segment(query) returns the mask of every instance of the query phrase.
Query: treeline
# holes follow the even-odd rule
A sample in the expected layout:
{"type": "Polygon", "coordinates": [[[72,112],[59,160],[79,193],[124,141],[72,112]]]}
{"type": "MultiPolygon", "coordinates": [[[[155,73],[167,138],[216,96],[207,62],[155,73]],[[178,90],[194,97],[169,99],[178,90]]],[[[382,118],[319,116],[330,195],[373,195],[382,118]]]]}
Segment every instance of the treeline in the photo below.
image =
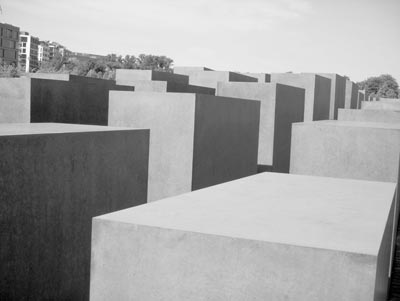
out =
{"type": "MultiPolygon", "coordinates": [[[[172,71],[173,60],[165,56],[150,55],[142,54],[138,56],[130,55],[121,56],[121,55],[110,54],[103,58],[84,60],[66,56],[61,56],[61,54],[57,54],[51,61],[43,62],[37,70],[33,70],[32,72],[44,73],[67,73],[75,75],[107,79],[115,79],[115,74],[117,69],[131,69],[154,70],[168,72],[172,71]]],[[[8,65],[0,64],[0,77],[19,77],[24,73],[19,66],[8,65]]]]}
{"type": "Polygon", "coordinates": [[[365,80],[358,83],[359,88],[366,91],[366,95],[371,98],[381,98],[379,97],[388,98],[399,98],[400,93],[399,86],[395,78],[388,74],[384,74],[379,76],[374,77],[370,77],[365,80]]]}

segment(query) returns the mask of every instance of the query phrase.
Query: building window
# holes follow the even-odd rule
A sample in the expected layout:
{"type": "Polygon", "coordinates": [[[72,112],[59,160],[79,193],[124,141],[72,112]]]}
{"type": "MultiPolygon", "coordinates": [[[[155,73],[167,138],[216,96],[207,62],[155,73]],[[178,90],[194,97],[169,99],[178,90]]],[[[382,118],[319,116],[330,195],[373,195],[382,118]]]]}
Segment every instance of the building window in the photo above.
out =
{"type": "Polygon", "coordinates": [[[21,37],[21,41],[23,42],[27,42],[27,37],[21,37]]]}

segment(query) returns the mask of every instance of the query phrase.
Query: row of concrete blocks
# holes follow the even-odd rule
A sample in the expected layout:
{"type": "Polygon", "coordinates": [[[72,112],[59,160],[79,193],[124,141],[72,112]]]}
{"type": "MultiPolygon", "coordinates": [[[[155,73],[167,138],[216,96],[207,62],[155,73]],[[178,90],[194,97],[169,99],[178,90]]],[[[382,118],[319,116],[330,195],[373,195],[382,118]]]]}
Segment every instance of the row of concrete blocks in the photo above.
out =
{"type": "MultiPolygon", "coordinates": [[[[209,119],[209,115],[211,116],[214,112],[215,118],[212,122],[213,127],[211,128],[215,130],[215,125],[222,121],[218,119],[221,118],[221,114],[217,113],[220,108],[219,109],[214,106],[216,106],[215,101],[212,101],[212,99],[206,97],[190,95],[192,97],[188,97],[190,96],[184,94],[180,95],[169,94],[170,95],[164,95],[161,97],[167,97],[165,98],[161,98],[157,101],[159,102],[154,102],[153,105],[153,110],[149,109],[148,110],[147,112],[143,111],[142,114],[138,115],[139,116],[134,116],[134,118],[127,118],[128,122],[129,122],[134,119],[138,119],[143,118],[142,122],[149,122],[151,121],[145,119],[149,117],[142,117],[144,116],[148,116],[152,115],[149,113],[155,114],[156,110],[154,110],[154,108],[159,108],[163,105],[162,104],[163,101],[164,103],[166,99],[171,105],[176,100],[178,104],[179,102],[179,106],[170,105],[174,108],[175,106],[175,111],[179,111],[181,110],[186,112],[187,113],[188,111],[193,112],[202,112],[204,113],[202,114],[195,115],[198,117],[193,117],[193,115],[189,114],[182,114],[178,112],[180,114],[172,114],[171,119],[171,120],[175,121],[181,119],[179,118],[183,118],[186,122],[181,124],[180,123],[178,127],[171,129],[174,130],[179,130],[183,126],[187,126],[186,121],[189,124],[194,123],[200,129],[199,134],[200,132],[199,137],[204,136],[210,133],[210,125],[203,124],[202,122],[196,120],[204,119],[206,117],[204,116],[208,116],[207,119],[209,119]],[[187,100],[188,106],[188,107],[185,106],[180,108],[178,107],[182,104],[182,100],[187,100]],[[214,104],[210,106],[210,103],[214,103],[214,104]],[[203,115],[205,113],[207,115],[203,115]]],[[[83,288],[86,280],[87,283],[88,277],[87,268],[85,273],[85,275],[80,274],[78,270],[79,268],[80,270],[82,266],[87,266],[87,252],[81,252],[82,254],[80,258],[80,256],[76,256],[76,254],[72,253],[65,252],[65,253],[60,254],[59,258],[60,258],[56,265],[55,263],[51,261],[55,259],[53,258],[49,259],[48,263],[47,270],[52,270],[52,266],[54,271],[54,266],[57,266],[57,269],[58,273],[62,272],[68,275],[68,271],[73,271],[71,272],[81,276],[77,277],[76,276],[76,281],[73,280],[69,277],[65,277],[64,279],[60,280],[60,278],[54,276],[60,274],[55,273],[48,273],[47,278],[48,276],[47,280],[53,279],[56,278],[58,283],[59,287],[56,288],[59,290],[53,290],[59,292],[63,294],[58,296],[58,297],[67,296],[73,297],[75,292],[75,297],[80,295],[83,292],[79,289],[76,288],[80,286],[78,284],[79,280],[83,288]],[[71,264],[71,262],[69,262],[70,266],[70,270],[66,267],[67,263],[67,260],[63,261],[62,258],[66,257],[70,259],[74,258],[73,262],[76,264],[71,264]],[[86,264],[83,262],[85,262],[82,258],[86,257],[86,264]],[[58,263],[63,264],[65,265],[58,265],[58,263]],[[60,270],[59,267],[64,267],[60,270]],[[63,283],[62,285],[59,283],[63,283]],[[64,272],[61,271],[66,271],[64,272]]],[[[45,290],[50,286],[45,283],[51,283],[49,282],[38,283],[34,284],[28,280],[33,278],[32,277],[28,279],[24,278],[21,278],[22,282],[19,282],[15,279],[18,279],[17,272],[18,271],[24,270],[24,266],[22,263],[21,258],[24,258],[37,263],[40,263],[40,256],[42,254],[38,254],[38,250],[42,251],[43,250],[42,246],[46,247],[47,245],[47,250],[50,254],[51,253],[53,252],[54,248],[57,249],[57,245],[59,247],[58,243],[60,243],[60,241],[63,246],[68,246],[68,249],[73,246],[68,244],[67,242],[75,235],[71,233],[75,233],[76,235],[76,231],[71,231],[68,235],[68,230],[64,229],[63,228],[63,232],[66,233],[66,241],[64,241],[60,238],[58,242],[54,243],[53,241],[49,240],[40,243],[44,243],[46,245],[43,245],[39,248],[35,248],[37,256],[39,256],[38,258],[33,258],[29,257],[29,251],[28,253],[23,251],[24,249],[25,251],[29,249],[29,246],[27,249],[24,245],[20,245],[22,246],[21,251],[22,254],[17,253],[16,257],[20,255],[23,256],[18,259],[20,260],[11,260],[12,264],[9,265],[10,268],[15,277],[16,278],[9,277],[5,279],[11,280],[9,279],[14,279],[14,282],[10,281],[10,283],[26,283],[20,287],[18,287],[21,294],[23,292],[23,288],[29,287],[30,288],[34,287],[36,288],[32,290],[32,295],[39,296],[40,296],[41,293],[43,297],[45,294],[43,296],[43,292],[49,291],[45,290]],[[19,266],[18,262],[21,262],[19,266]],[[24,257],[24,253],[26,257],[24,257]]],[[[244,125],[244,123],[243,123],[237,127],[239,131],[243,131],[243,127],[250,131],[249,132],[245,132],[243,136],[237,136],[232,138],[232,140],[224,141],[228,143],[224,143],[217,140],[224,136],[222,135],[217,135],[219,134],[214,135],[214,142],[212,141],[203,141],[203,143],[199,142],[196,144],[202,146],[204,148],[207,144],[209,145],[215,143],[215,148],[218,149],[221,147],[225,147],[226,148],[230,141],[237,141],[241,139],[241,138],[246,139],[246,135],[249,140],[241,140],[246,142],[243,143],[247,144],[248,149],[252,148],[253,150],[257,148],[256,147],[254,141],[257,141],[257,139],[252,138],[248,135],[250,132],[254,133],[254,126],[249,128],[244,125]],[[223,143],[218,145],[218,142],[223,143]],[[250,145],[248,142],[250,141],[250,145]]],[[[89,185],[95,185],[95,186],[99,185],[103,186],[102,182],[103,181],[108,181],[112,184],[109,185],[115,184],[119,178],[120,174],[112,172],[110,172],[111,174],[109,178],[104,178],[101,182],[98,178],[92,182],[88,183],[84,181],[80,180],[80,179],[77,175],[83,172],[85,172],[85,170],[81,170],[77,169],[77,174],[73,175],[73,178],[76,178],[78,183],[81,182],[82,186],[78,186],[81,187],[93,187],[89,185]],[[110,178],[114,178],[114,182],[109,180],[111,179],[110,178]]],[[[126,114],[124,115],[129,116],[131,114],[135,114],[135,111],[140,110],[141,110],[147,106],[148,102],[145,102],[147,96],[147,100],[150,101],[149,99],[157,98],[161,96],[159,95],[144,93],[140,96],[141,93],[135,94],[137,93],[129,93],[129,96],[132,96],[134,94],[145,98],[141,98],[144,103],[136,108],[137,110],[133,109],[121,110],[121,106],[119,112],[117,109],[115,113],[117,117],[119,114],[120,116],[126,114]]],[[[190,167],[190,160],[191,159],[187,160],[184,158],[189,158],[190,156],[194,156],[196,143],[194,142],[193,141],[201,141],[200,137],[197,139],[193,138],[193,134],[190,129],[189,129],[188,133],[192,133],[192,134],[183,133],[184,136],[189,137],[187,140],[192,140],[193,146],[193,154],[190,154],[190,150],[186,150],[186,156],[184,151],[189,144],[185,142],[185,143],[182,144],[182,147],[175,149],[178,151],[178,155],[183,153],[182,157],[182,161],[186,163],[188,167],[189,165],[190,167]],[[191,135],[192,138],[190,138],[191,135]]],[[[21,134],[21,128],[17,127],[22,127],[22,136],[29,136],[32,134],[38,134],[42,132],[46,132],[46,125],[41,125],[45,127],[43,128],[37,128],[35,129],[30,127],[27,129],[22,126],[15,125],[17,128],[13,129],[12,127],[5,130],[5,134],[8,136],[12,135],[13,132],[19,132],[20,136],[21,134]]],[[[11,240],[10,246],[17,246],[11,242],[16,242],[21,243],[21,240],[26,239],[26,236],[18,232],[23,232],[26,230],[31,230],[35,228],[31,224],[27,224],[26,227],[28,229],[18,229],[18,227],[14,223],[15,228],[11,229],[7,229],[11,231],[4,233],[11,233],[14,231],[20,234],[19,238],[9,236],[12,241],[11,240]]],[[[109,210],[100,210],[101,205],[95,204],[100,209],[94,215],[101,214],[107,212],[117,210],[122,208],[120,207],[128,207],[137,204],[137,202],[132,202],[132,203],[121,205],[119,205],[116,203],[113,204],[107,203],[103,206],[108,206],[109,210]]],[[[69,212],[65,218],[65,221],[68,221],[68,218],[76,213],[70,213],[72,212],[67,210],[64,212],[58,213],[59,215],[55,217],[52,215],[54,214],[52,210],[51,209],[53,208],[47,208],[48,204],[47,206],[45,200],[43,206],[49,211],[45,211],[50,215],[48,216],[49,220],[49,221],[53,222],[60,218],[60,214],[64,214],[65,212],[69,212]]],[[[86,220],[88,215],[91,209],[90,205],[94,205],[90,198],[95,194],[91,194],[86,200],[87,202],[89,198],[89,203],[88,208],[90,208],[86,211],[81,208],[79,210],[79,203],[78,201],[78,206],[74,208],[74,210],[78,210],[82,215],[82,216],[86,216],[86,220]]],[[[226,120],[224,117],[222,124],[225,125],[230,125],[226,127],[228,128],[228,131],[223,132],[223,128],[220,133],[227,134],[228,136],[231,135],[229,131],[230,130],[232,125],[235,130],[235,126],[234,122],[229,123],[229,120],[226,120]]],[[[38,272],[36,274],[32,273],[30,275],[31,277],[32,275],[34,279],[41,279],[40,276],[43,276],[45,270],[42,270],[36,266],[34,270],[38,272]]],[[[23,167],[17,168],[16,167],[17,173],[17,175],[21,176],[21,172],[18,172],[18,170],[29,170],[28,166],[30,164],[26,161],[22,160],[21,163],[23,167]],[[28,165],[25,166],[24,164],[28,164],[28,165]]],[[[55,129],[59,127],[58,126],[54,127],[55,126],[50,126],[50,129],[47,129],[47,131],[53,132],[55,131],[68,132],[72,131],[68,128],[63,128],[55,129]]],[[[40,150],[49,150],[53,147],[52,144],[40,143],[36,143],[40,148],[40,150]]],[[[82,159],[81,162],[79,159],[80,155],[78,155],[78,158],[75,163],[72,163],[72,170],[76,169],[77,168],[74,166],[79,166],[80,164],[87,165],[86,161],[82,159]]],[[[207,165],[207,161],[206,157],[203,157],[203,161],[200,159],[198,160],[199,164],[194,165],[194,158],[192,158],[193,162],[192,163],[193,169],[195,166],[199,166],[200,170],[203,164],[207,165]]],[[[219,157],[217,161],[212,163],[208,170],[210,171],[210,167],[215,169],[216,164],[220,161],[224,161],[228,158],[224,155],[221,159],[219,157]]],[[[74,246],[81,245],[85,245],[83,237],[77,236],[74,241],[78,244],[74,246]]],[[[71,140],[66,143],[63,143],[59,141],[55,141],[55,143],[61,146],[67,144],[75,145],[76,148],[81,142],[80,141],[77,145],[71,140]]],[[[134,147],[142,149],[142,151],[146,148],[143,144],[143,139],[138,142],[136,140],[136,143],[134,147]],[[139,147],[141,145],[144,147],[139,147]]],[[[41,212],[43,212],[33,207],[31,203],[31,207],[26,207],[31,209],[27,209],[28,213],[28,216],[26,219],[28,219],[31,213],[32,216],[32,211],[41,212]]],[[[32,237],[39,237],[41,234],[46,233],[46,229],[45,231],[44,228],[38,227],[36,231],[40,233],[35,236],[36,235],[32,234],[32,237]]],[[[56,183],[55,185],[51,185],[52,189],[54,189],[52,193],[53,193],[53,197],[55,195],[58,190],[56,189],[61,186],[60,182],[59,184],[56,183]]],[[[145,177],[145,176],[142,172],[141,176],[139,175],[135,175],[134,178],[139,181],[140,179],[144,180],[140,183],[142,184],[147,181],[142,179],[146,178],[145,177]]],[[[104,130],[103,128],[99,129],[90,128],[92,129],[87,128],[82,131],[87,132],[96,131],[103,132],[104,130]]],[[[164,132],[163,133],[160,129],[160,134],[157,139],[154,140],[157,141],[161,141],[161,139],[166,136],[163,134],[169,134],[168,131],[164,132]]],[[[36,196],[42,194],[42,192],[33,190],[27,193],[28,195],[31,193],[36,196]]],[[[235,159],[239,160],[237,159],[243,160],[243,155],[245,154],[239,152],[235,158],[235,159]]],[[[138,157],[140,160],[137,162],[142,162],[142,161],[146,162],[146,160],[145,155],[143,158],[143,151],[141,156],[140,154],[138,157]]],[[[233,113],[233,120],[240,120],[240,116],[237,115],[240,113],[233,113]]],[[[115,187],[107,190],[111,191],[115,190],[113,189],[120,191],[121,187],[125,187],[125,186],[121,184],[126,182],[121,182],[120,181],[121,185],[117,190],[115,187]]],[[[208,179],[209,173],[208,175],[206,171],[201,174],[200,172],[200,179],[202,175],[203,176],[205,177],[202,179],[208,179]]],[[[16,158],[18,159],[11,160],[9,161],[15,163],[19,159],[24,157],[24,153],[20,156],[16,158]]],[[[3,252],[2,253],[12,257],[13,255],[12,251],[7,252],[7,251],[3,252]]],[[[79,189],[74,188],[72,191],[74,191],[74,194],[79,194],[79,189]]],[[[89,155],[88,156],[89,151],[85,151],[83,155],[87,159],[89,155]]],[[[39,162],[34,164],[36,166],[42,166],[43,164],[39,159],[39,162]]],[[[18,197],[8,195],[8,199],[18,199],[18,197]]],[[[4,152],[9,154],[8,158],[6,155],[6,158],[10,159],[10,154],[12,151],[10,153],[10,149],[7,150],[4,152]]],[[[159,147],[153,147],[150,147],[150,158],[152,153],[151,149],[159,149],[159,147]]],[[[21,181],[24,182],[29,183],[29,185],[33,185],[31,181],[27,181],[26,179],[21,181]]],[[[60,147],[56,147],[56,152],[58,152],[58,156],[61,152],[60,151],[60,147]]],[[[90,145],[91,145],[92,149],[97,145],[92,141],[90,145]]],[[[136,187],[136,192],[144,191],[147,189],[141,189],[141,190],[136,187]]],[[[32,145],[32,141],[26,143],[25,147],[32,145]]],[[[77,227],[71,230],[73,230],[82,229],[86,227],[81,226],[83,227],[77,227]]],[[[116,101],[123,101],[120,103],[124,104],[123,99],[119,97],[116,101]]],[[[167,104],[166,111],[172,113],[173,110],[168,109],[168,105],[167,104]]],[[[104,147],[99,146],[106,151],[109,146],[102,146],[104,147]]],[[[44,181],[40,179],[40,177],[39,176],[38,179],[37,184],[38,184],[44,181]]],[[[175,161],[173,162],[179,162],[180,158],[176,158],[176,155],[174,159],[175,161]]],[[[71,190],[67,189],[65,189],[65,193],[69,194],[71,190]]],[[[109,116],[111,116],[113,111],[111,109],[111,104],[110,107],[110,111],[109,116]]],[[[133,168],[133,166],[129,166],[131,167],[127,170],[137,169],[137,167],[133,168]]],[[[212,183],[205,184],[205,186],[217,183],[211,181],[212,183]]],[[[32,246],[32,241],[31,241],[26,243],[30,246],[32,246]]],[[[113,142],[114,144],[118,144],[120,143],[118,140],[113,142]]],[[[21,220],[25,220],[23,213],[21,216],[21,220]]],[[[117,129],[110,129],[110,128],[106,130],[109,131],[114,131],[117,129]]],[[[244,109],[246,107],[239,107],[239,111],[244,109]]],[[[65,163],[67,167],[69,165],[68,161],[67,159],[65,163]]],[[[275,115],[267,115],[269,120],[270,118],[275,115]]],[[[54,165],[50,160],[49,162],[49,166],[54,165]]],[[[51,238],[55,237],[51,234],[47,233],[51,238]]],[[[78,247],[79,248],[75,248],[75,253],[76,251],[77,250],[83,250],[78,247]]],[[[15,148],[18,143],[11,145],[15,148]]],[[[100,191],[97,193],[101,195],[104,193],[100,191]]],[[[161,150],[160,154],[164,156],[162,149],[161,150]]],[[[117,155],[123,158],[124,154],[117,155]]],[[[99,164],[99,163],[93,161],[94,165],[99,164]]],[[[248,166],[250,164],[246,163],[245,162],[244,166],[248,166]]],[[[42,135],[39,135],[34,137],[34,138],[38,138],[42,135]]],[[[180,170],[179,169],[172,172],[178,172],[178,174],[180,170]]],[[[16,181],[12,181],[18,185],[18,180],[16,181]]],[[[37,219],[37,222],[40,223],[41,219],[37,219]]],[[[110,99],[110,105],[112,102],[112,96],[110,99]]],[[[80,131],[80,129],[76,127],[76,131],[80,131]]],[[[235,149],[239,145],[233,145],[235,149]]],[[[102,159],[100,159],[102,165],[104,166],[102,159]]],[[[136,186],[131,184],[132,188],[135,188],[135,187],[136,186]]],[[[85,139],[92,140],[87,137],[82,139],[85,139]]],[[[104,169],[106,170],[108,169],[113,170],[108,167],[104,169]]],[[[5,145],[9,145],[9,142],[6,142],[5,145]]],[[[45,196],[47,192],[49,194],[52,192],[48,192],[45,191],[45,196]]],[[[290,120],[286,122],[290,125],[290,120]]],[[[171,161],[171,157],[170,159],[167,155],[168,160],[171,161]]],[[[34,173],[28,173],[28,175],[32,175],[34,173]]],[[[222,181],[230,180],[226,178],[222,181]]],[[[117,199],[124,199],[124,197],[121,197],[117,199]]],[[[86,243],[87,241],[87,231],[86,233],[86,243]]],[[[118,92],[112,92],[111,95],[114,93],[120,93],[118,92]]],[[[252,116],[250,112],[250,113],[247,117],[252,116]]],[[[162,148],[163,147],[163,143],[160,143],[162,148]]],[[[200,146],[199,150],[201,154],[201,147],[200,146]]],[[[233,173],[230,171],[228,171],[228,174],[233,173]]],[[[47,174],[46,179],[50,178],[47,174]]],[[[187,191],[190,191],[191,188],[189,187],[187,191]]],[[[256,154],[256,151],[253,151],[253,154],[256,154]]],[[[191,172],[187,173],[190,178],[190,173],[191,172]]],[[[245,114],[249,113],[248,109],[245,114]]],[[[225,109],[229,106],[225,106],[227,107],[222,107],[225,109]]],[[[152,124],[152,126],[154,126],[154,120],[152,124]]],[[[204,151],[209,151],[211,150],[207,149],[204,151]]],[[[149,168],[150,171],[151,166],[151,162],[149,168]]],[[[90,170],[87,174],[91,174],[90,170]]],[[[61,229],[56,229],[58,230],[54,230],[54,231],[58,231],[61,229]]],[[[9,285],[9,283],[5,283],[5,285],[9,285]]],[[[275,121],[273,121],[278,124],[280,123],[275,121]]],[[[10,167],[11,166],[6,164],[6,166],[10,167]]],[[[233,178],[237,177],[237,175],[236,174],[233,178]]],[[[21,207],[25,208],[24,204],[21,207]]],[[[56,235],[57,238],[61,235],[56,235]]],[[[102,173],[99,174],[103,177],[102,173]]],[[[186,187],[188,187],[187,183],[186,182],[186,187]]],[[[278,89],[279,88],[274,89],[277,91],[278,89]]],[[[120,123],[120,121],[122,119],[118,119],[120,123]]],[[[166,121],[168,120],[166,119],[162,119],[166,121]]],[[[277,129],[277,126],[273,127],[277,129]]],[[[124,147],[130,147],[125,145],[124,147]]],[[[111,160],[109,157],[107,160],[111,160]]],[[[257,162],[254,159],[253,162],[257,162]]],[[[118,164],[122,164],[117,162],[117,166],[118,164]]],[[[235,162],[239,164],[241,163],[239,162],[235,162]]],[[[205,170],[207,170],[207,167],[205,167],[205,170]]],[[[53,283],[51,286],[54,285],[54,280],[53,283]]],[[[275,120],[276,118],[276,114],[274,119],[275,120]]],[[[168,168],[166,169],[170,168],[171,164],[168,168]]],[[[7,192],[10,193],[11,190],[7,192]]],[[[240,100],[237,101],[240,103],[240,100]]],[[[126,106],[129,107],[129,104],[126,106]]],[[[111,156],[111,153],[108,154],[111,156]]],[[[32,159],[32,156],[29,158],[32,159]]],[[[167,122],[163,125],[167,124],[167,122]]],[[[131,125],[133,124],[129,124],[127,125],[131,125]]],[[[42,159],[44,158],[46,157],[42,157],[42,159]]],[[[14,188],[16,187],[18,186],[14,186],[14,188]]],[[[68,188],[72,188],[74,187],[70,187],[68,188]]],[[[64,198],[60,198],[61,200],[64,198]]],[[[48,222],[46,225],[48,226],[48,222]]],[[[87,226],[87,222],[85,225],[87,226]]],[[[161,163],[158,164],[162,164],[162,161],[161,163]]],[[[73,205],[70,206],[74,207],[73,205]]],[[[277,92],[276,95],[278,95],[277,92]]],[[[278,102],[277,99],[276,102],[278,102]]],[[[104,140],[104,138],[101,139],[104,140]]],[[[133,147],[133,145],[130,146],[133,147]]],[[[94,188],[91,189],[94,190],[94,188]]],[[[107,196],[110,197],[110,195],[107,196]]],[[[140,199],[140,197],[137,198],[140,199]]],[[[123,95],[125,94],[120,94],[123,95]]],[[[140,104],[140,99],[139,102],[140,104]]],[[[143,124],[145,123],[140,123],[143,124]]],[[[141,126],[144,127],[146,126],[141,126]]],[[[22,137],[17,137],[20,138],[22,137]]],[[[204,167],[203,170],[204,172],[204,167]]],[[[150,189],[149,192],[150,194],[150,189]]],[[[126,200],[126,195],[125,198],[126,200]]],[[[8,211],[3,211],[6,212],[8,211]]],[[[78,222],[77,225],[79,224],[78,222]]],[[[55,232],[58,233],[60,232],[55,232]]]]}

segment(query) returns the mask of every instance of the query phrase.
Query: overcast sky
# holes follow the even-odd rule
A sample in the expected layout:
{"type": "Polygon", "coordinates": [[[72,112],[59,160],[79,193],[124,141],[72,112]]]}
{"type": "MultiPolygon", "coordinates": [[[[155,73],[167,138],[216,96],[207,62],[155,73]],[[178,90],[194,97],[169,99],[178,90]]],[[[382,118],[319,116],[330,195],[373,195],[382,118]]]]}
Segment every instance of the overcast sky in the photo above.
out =
{"type": "Polygon", "coordinates": [[[144,0],[0,0],[3,12],[0,16],[0,22],[10,23],[44,40],[55,40],[73,51],[101,54],[115,53],[137,55],[141,53],[163,55],[173,58],[176,66],[204,66],[219,70],[259,72],[316,72],[337,73],[348,76],[355,81],[384,73],[391,74],[400,82],[400,0],[144,0]]]}

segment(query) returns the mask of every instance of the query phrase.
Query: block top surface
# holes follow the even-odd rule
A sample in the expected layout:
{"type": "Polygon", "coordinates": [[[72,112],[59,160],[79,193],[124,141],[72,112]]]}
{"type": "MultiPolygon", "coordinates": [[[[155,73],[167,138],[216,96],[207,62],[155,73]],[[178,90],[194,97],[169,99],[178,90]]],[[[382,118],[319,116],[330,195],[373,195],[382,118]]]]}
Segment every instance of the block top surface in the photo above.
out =
{"type": "Polygon", "coordinates": [[[320,121],[313,121],[297,123],[294,123],[294,125],[299,126],[305,125],[320,126],[330,126],[347,127],[351,127],[372,128],[381,129],[400,130],[400,124],[392,123],[375,122],[353,121],[328,120],[322,120],[320,121]]]}
{"type": "Polygon", "coordinates": [[[395,183],[376,182],[272,173],[262,173],[257,175],[211,187],[175,197],[97,217],[95,219],[110,221],[215,235],[300,246],[345,251],[373,255],[377,255],[395,191],[395,183]]]}
{"type": "Polygon", "coordinates": [[[112,127],[107,126],[87,125],[73,124],[51,123],[11,123],[7,124],[0,124],[0,136],[28,135],[41,134],[71,133],[86,132],[94,132],[115,131],[140,130],[136,128],[112,127]]]}

